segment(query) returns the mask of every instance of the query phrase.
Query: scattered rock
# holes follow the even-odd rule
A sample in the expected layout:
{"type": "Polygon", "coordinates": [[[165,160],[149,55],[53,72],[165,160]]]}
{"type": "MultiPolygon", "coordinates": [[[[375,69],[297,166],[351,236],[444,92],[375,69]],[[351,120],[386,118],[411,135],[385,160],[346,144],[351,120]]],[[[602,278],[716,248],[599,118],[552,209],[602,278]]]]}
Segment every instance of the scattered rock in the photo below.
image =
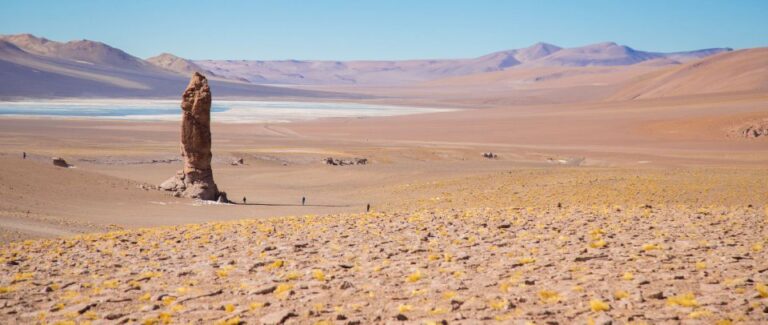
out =
{"type": "Polygon", "coordinates": [[[339,159],[336,159],[332,157],[328,157],[324,159],[324,163],[327,165],[339,166],[356,165],[365,165],[368,163],[368,159],[366,158],[339,159]]]}
{"type": "Polygon", "coordinates": [[[277,287],[275,285],[272,285],[258,289],[254,291],[254,294],[260,295],[269,294],[275,291],[277,287]]]}
{"type": "Polygon", "coordinates": [[[485,152],[481,155],[485,158],[490,159],[497,159],[498,157],[498,155],[492,152],[485,152]]]}
{"type": "Polygon", "coordinates": [[[764,119],[762,120],[749,122],[742,125],[738,127],[731,131],[731,135],[742,138],[753,139],[764,137],[768,137],[768,119],[764,119]]]}
{"type": "Polygon", "coordinates": [[[89,303],[91,304],[86,304],[78,307],[77,310],[77,311],[79,314],[83,314],[89,310],[97,305],[96,303],[89,303]]]}
{"type": "Polygon", "coordinates": [[[579,256],[574,259],[575,262],[583,262],[588,261],[594,259],[607,259],[608,257],[608,255],[599,255],[595,256],[579,256]]]}
{"type": "Polygon", "coordinates": [[[121,313],[110,313],[105,316],[105,319],[110,320],[115,320],[123,317],[127,314],[121,313]]]}
{"type": "Polygon", "coordinates": [[[298,316],[294,311],[290,310],[280,310],[268,314],[264,316],[260,319],[261,324],[266,324],[264,325],[273,324],[282,324],[286,322],[289,318],[298,316]]]}
{"type": "Polygon", "coordinates": [[[179,193],[183,192],[187,188],[184,182],[185,176],[183,171],[178,171],[176,176],[169,179],[162,183],[159,187],[164,190],[179,193]]]}
{"type": "Polygon", "coordinates": [[[137,185],[137,188],[147,191],[154,190],[159,190],[160,188],[160,187],[152,185],[142,183],[137,185]]]}
{"type": "Polygon", "coordinates": [[[160,306],[156,304],[149,304],[147,305],[143,305],[145,306],[141,307],[140,311],[145,312],[153,311],[161,308],[160,307],[160,306]]]}
{"type": "Polygon", "coordinates": [[[215,291],[197,296],[187,298],[179,301],[181,303],[183,303],[189,301],[207,297],[211,297],[221,295],[223,292],[223,290],[221,289],[215,291]]]}
{"type": "Polygon", "coordinates": [[[340,287],[340,289],[345,290],[350,288],[354,288],[354,286],[351,282],[347,281],[344,281],[340,287]]]}
{"type": "MultiPolygon", "coordinates": [[[[445,319],[455,323],[476,324],[504,318],[500,323],[513,323],[516,308],[525,309],[525,319],[544,324],[579,324],[591,319],[601,324],[634,320],[652,323],[674,323],[701,309],[710,309],[715,317],[740,317],[747,323],[761,323],[766,315],[757,290],[768,272],[762,239],[765,232],[764,200],[752,199],[725,207],[678,207],[641,196],[622,203],[622,212],[612,207],[593,207],[564,198],[567,209],[556,209],[559,198],[543,197],[538,209],[512,208],[509,199],[519,183],[517,176],[492,185],[506,192],[489,194],[487,178],[478,179],[477,191],[462,200],[457,191],[454,202],[425,203],[424,210],[382,211],[379,216],[351,214],[263,218],[146,229],[134,229],[62,239],[47,239],[8,243],[1,247],[0,285],[0,323],[35,324],[40,311],[46,311],[46,322],[63,321],[82,310],[84,319],[98,316],[102,322],[131,324],[156,319],[179,304],[184,307],[171,315],[175,323],[211,323],[220,319],[258,324],[264,315],[280,311],[263,322],[309,324],[322,320],[345,324],[398,323],[397,314],[406,318],[403,323],[445,319]],[[609,309],[590,307],[592,298],[610,304],[609,309]],[[62,298],[71,291],[88,294],[72,300],[62,298]],[[639,252],[656,244],[664,249],[652,250],[655,256],[639,252]],[[669,306],[667,298],[680,296],[678,306],[669,306]],[[745,209],[749,202],[760,209],[745,209]],[[491,194],[492,204],[482,202],[491,194]],[[87,303],[99,304],[86,310],[87,303]],[[48,285],[53,291],[43,292],[48,285]]],[[[583,177],[587,184],[603,183],[589,175],[583,177]]],[[[558,186],[572,190],[571,184],[562,181],[558,186]]],[[[763,187],[745,186],[744,193],[763,187]]],[[[614,194],[606,192],[600,201],[614,194]]]]}
{"type": "Polygon", "coordinates": [[[608,315],[604,313],[601,313],[598,317],[593,320],[595,321],[594,324],[597,325],[612,325],[613,323],[613,319],[608,315]]]}
{"type": "Polygon", "coordinates": [[[231,165],[236,166],[244,165],[244,159],[242,158],[235,158],[231,163],[231,165]]]}
{"type": "Polygon", "coordinates": [[[455,311],[461,308],[461,306],[465,303],[462,301],[457,300],[453,300],[449,303],[451,303],[452,311],[455,311]]]}
{"type": "Polygon", "coordinates": [[[58,167],[62,167],[66,168],[70,166],[63,158],[57,157],[53,157],[52,160],[53,165],[58,167]]]}

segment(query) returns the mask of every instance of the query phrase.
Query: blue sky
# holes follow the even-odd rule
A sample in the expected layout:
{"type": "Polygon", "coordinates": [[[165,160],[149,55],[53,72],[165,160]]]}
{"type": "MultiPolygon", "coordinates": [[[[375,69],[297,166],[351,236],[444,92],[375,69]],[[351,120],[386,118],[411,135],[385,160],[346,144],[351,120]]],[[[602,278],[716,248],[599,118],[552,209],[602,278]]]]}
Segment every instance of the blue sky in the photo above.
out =
{"type": "Polygon", "coordinates": [[[524,1],[449,0],[433,1],[293,1],[285,0],[263,1],[162,1],[136,0],[126,1],[0,0],[0,34],[30,33],[56,40],[88,39],[101,41],[141,57],[167,52],[194,59],[388,59],[473,57],[500,50],[524,47],[539,41],[570,47],[606,41],[612,41],[649,51],[675,51],[714,47],[746,48],[768,45],[768,0],[693,0],[591,1],[587,0],[555,1],[536,0],[524,1]]]}

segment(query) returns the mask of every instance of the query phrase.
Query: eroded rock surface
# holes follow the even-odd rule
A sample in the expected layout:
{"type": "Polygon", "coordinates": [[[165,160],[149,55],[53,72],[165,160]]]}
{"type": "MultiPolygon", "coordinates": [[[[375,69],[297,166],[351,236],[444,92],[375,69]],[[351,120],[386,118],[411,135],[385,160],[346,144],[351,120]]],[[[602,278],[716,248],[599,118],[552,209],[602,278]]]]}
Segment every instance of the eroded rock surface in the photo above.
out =
{"type": "Polygon", "coordinates": [[[184,160],[184,169],[175,176],[161,184],[161,188],[168,191],[173,191],[178,196],[208,200],[213,200],[217,199],[219,192],[214,180],[211,165],[212,156],[211,149],[210,114],[212,98],[206,77],[196,72],[192,76],[190,82],[182,96],[182,104],[181,153],[184,160]]]}

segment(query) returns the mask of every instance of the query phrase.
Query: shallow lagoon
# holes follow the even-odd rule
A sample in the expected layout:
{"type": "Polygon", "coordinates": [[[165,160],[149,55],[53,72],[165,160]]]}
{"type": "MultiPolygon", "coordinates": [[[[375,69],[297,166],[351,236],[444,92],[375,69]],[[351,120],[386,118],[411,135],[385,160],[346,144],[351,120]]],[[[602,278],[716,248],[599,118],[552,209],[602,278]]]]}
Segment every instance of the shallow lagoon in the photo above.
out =
{"type": "MultiPolygon", "coordinates": [[[[369,117],[403,115],[445,111],[450,109],[443,109],[347,103],[294,102],[268,101],[215,101],[212,108],[212,121],[225,123],[284,122],[334,117],[369,117]]],[[[181,111],[178,100],[53,100],[49,101],[32,101],[0,102],[0,116],[40,117],[49,118],[76,118],[149,121],[170,121],[181,120],[181,111]]]]}

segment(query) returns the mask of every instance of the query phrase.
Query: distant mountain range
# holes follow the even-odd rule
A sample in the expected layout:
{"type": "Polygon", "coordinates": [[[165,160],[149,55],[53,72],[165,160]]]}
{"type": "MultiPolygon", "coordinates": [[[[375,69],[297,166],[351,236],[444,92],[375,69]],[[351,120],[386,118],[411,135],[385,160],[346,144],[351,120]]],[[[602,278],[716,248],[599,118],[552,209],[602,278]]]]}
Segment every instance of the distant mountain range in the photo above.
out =
{"type": "Polygon", "coordinates": [[[405,60],[395,61],[336,61],[290,60],[267,61],[253,60],[190,60],[166,53],[144,60],[103,43],[87,40],[72,41],[63,43],[27,34],[0,36],[0,98],[45,97],[177,97],[185,87],[190,72],[199,71],[209,76],[216,95],[238,97],[356,97],[348,94],[321,92],[291,88],[303,85],[322,85],[402,86],[445,78],[517,69],[565,67],[616,67],[640,65],[659,66],[674,66],[731,50],[726,47],[683,52],[667,53],[646,52],[610,42],[571,48],[565,48],[545,43],[538,43],[526,48],[502,51],[467,59],[405,60]]]}
{"type": "MultiPolygon", "coordinates": [[[[159,98],[180,96],[189,80],[189,74],[184,74],[159,67],[154,64],[133,56],[121,50],[99,42],[86,40],[72,41],[64,43],[52,41],[27,34],[0,36],[0,99],[32,98],[85,97],[159,98]]],[[[229,97],[356,97],[350,95],[257,85],[218,78],[210,78],[215,95],[229,97]]]]}
{"type": "Polygon", "coordinates": [[[685,52],[661,53],[639,51],[629,47],[610,42],[572,48],[562,48],[548,43],[538,43],[526,48],[501,51],[470,59],[416,60],[392,61],[300,61],[296,60],[276,61],[236,60],[186,60],[166,54],[147,60],[167,69],[186,73],[191,69],[201,69],[225,78],[259,84],[315,85],[344,84],[379,85],[396,85],[478,73],[498,71],[521,67],[555,67],[618,66],[631,65],[649,61],[654,61],[660,64],[677,64],[732,50],[728,48],[717,48],[685,52]]]}

